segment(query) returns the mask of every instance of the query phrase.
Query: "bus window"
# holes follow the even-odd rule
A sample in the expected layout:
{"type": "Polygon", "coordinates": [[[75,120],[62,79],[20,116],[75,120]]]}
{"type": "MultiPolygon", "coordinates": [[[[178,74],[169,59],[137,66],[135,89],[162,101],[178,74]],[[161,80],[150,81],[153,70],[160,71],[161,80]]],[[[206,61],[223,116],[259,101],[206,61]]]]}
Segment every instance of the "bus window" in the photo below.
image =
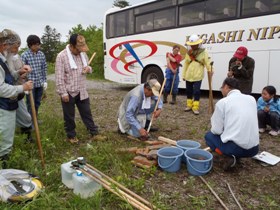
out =
{"type": "Polygon", "coordinates": [[[142,32],[149,31],[153,30],[153,14],[144,14],[146,15],[141,15],[136,17],[136,33],[142,32]]]}
{"type": "Polygon", "coordinates": [[[190,24],[199,23],[204,21],[204,2],[199,2],[197,3],[184,5],[179,7],[179,25],[185,25],[190,24]]]}
{"type": "Polygon", "coordinates": [[[160,29],[164,28],[175,27],[175,16],[176,12],[175,8],[171,8],[173,9],[168,9],[157,12],[154,13],[154,29],[160,29]]]}
{"type": "Polygon", "coordinates": [[[236,15],[236,9],[237,1],[235,0],[222,0],[224,1],[216,0],[207,0],[206,3],[205,20],[208,21],[223,19],[225,19],[233,17],[236,15]]]}
{"type": "Polygon", "coordinates": [[[127,33],[129,34],[133,34],[134,32],[134,15],[133,10],[129,10],[128,13],[128,18],[127,33]]]}
{"type": "Polygon", "coordinates": [[[113,37],[126,35],[126,12],[120,12],[115,14],[109,15],[108,15],[107,19],[107,23],[108,27],[106,29],[108,39],[113,37]]]}
{"type": "Polygon", "coordinates": [[[258,15],[262,13],[269,13],[275,11],[279,11],[280,7],[280,0],[252,0],[250,1],[243,1],[242,8],[242,14],[243,16],[254,15],[258,15]]]}

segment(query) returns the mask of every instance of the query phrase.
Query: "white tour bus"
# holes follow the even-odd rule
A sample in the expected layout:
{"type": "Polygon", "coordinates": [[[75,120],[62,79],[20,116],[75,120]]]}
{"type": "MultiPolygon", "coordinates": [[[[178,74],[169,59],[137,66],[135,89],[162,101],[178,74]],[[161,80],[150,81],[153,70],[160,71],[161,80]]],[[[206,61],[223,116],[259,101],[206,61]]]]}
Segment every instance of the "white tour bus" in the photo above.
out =
{"type": "MultiPolygon", "coordinates": [[[[185,44],[191,34],[198,34],[203,40],[203,46],[207,49],[212,60],[214,61],[213,90],[218,90],[227,74],[229,62],[235,51],[240,46],[246,46],[249,52],[248,55],[255,59],[255,66],[253,88],[253,93],[261,93],[263,87],[267,85],[273,85],[280,92],[280,5],[280,0],[160,0],[156,1],[151,1],[128,7],[122,9],[118,8],[113,8],[107,11],[105,15],[104,26],[104,64],[105,78],[109,80],[125,84],[139,84],[144,82],[151,78],[156,77],[159,81],[163,82],[166,66],[166,52],[171,52],[173,46],[178,44],[181,48],[180,52],[184,57],[187,51],[185,44]]],[[[208,90],[207,76],[202,83],[202,89],[208,90]]],[[[179,88],[185,88],[185,83],[180,76],[179,88]]],[[[184,65],[184,59],[181,63],[184,65]]],[[[182,72],[182,66],[179,71],[182,72]]]]}

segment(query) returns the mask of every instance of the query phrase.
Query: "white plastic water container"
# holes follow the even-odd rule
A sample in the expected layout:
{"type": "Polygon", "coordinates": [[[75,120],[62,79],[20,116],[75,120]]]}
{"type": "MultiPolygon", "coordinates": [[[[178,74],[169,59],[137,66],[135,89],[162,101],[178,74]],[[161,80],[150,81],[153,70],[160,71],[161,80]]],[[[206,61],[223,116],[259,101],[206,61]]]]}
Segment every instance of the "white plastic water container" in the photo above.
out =
{"type": "Polygon", "coordinates": [[[61,166],[61,173],[62,183],[68,187],[68,188],[73,189],[73,180],[72,175],[77,171],[71,168],[72,165],[71,162],[76,160],[73,160],[66,163],[63,163],[61,166]]]}
{"type": "MultiPolygon", "coordinates": [[[[101,185],[96,182],[89,177],[79,172],[75,172],[72,176],[73,180],[74,191],[73,189],[74,194],[79,195],[80,195],[81,198],[87,198],[93,196],[97,190],[98,191],[101,187],[101,185]]],[[[100,175],[95,172],[94,173],[91,169],[91,173],[93,173],[98,176],[101,177],[100,175]]]]}

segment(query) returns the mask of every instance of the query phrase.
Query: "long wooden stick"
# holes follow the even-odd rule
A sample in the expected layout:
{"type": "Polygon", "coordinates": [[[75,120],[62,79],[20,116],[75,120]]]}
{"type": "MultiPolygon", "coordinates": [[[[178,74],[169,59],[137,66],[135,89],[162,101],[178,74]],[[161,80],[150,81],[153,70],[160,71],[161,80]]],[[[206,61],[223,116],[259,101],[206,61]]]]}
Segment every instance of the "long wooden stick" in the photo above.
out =
{"type": "Polygon", "coordinates": [[[235,201],[240,209],[240,210],[244,210],[243,209],[239,202],[235,196],[229,184],[230,183],[226,183],[235,201]]]}
{"type": "Polygon", "coordinates": [[[176,76],[177,75],[173,75],[173,77],[171,89],[169,94],[168,98],[167,102],[168,101],[169,104],[171,99],[170,98],[172,97],[172,93],[173,89],[176,76]]]}
{"type": "Polygon", "coordinates": [[[87,167],[93,170],[102,176],[107,179],[112,183],[119,187],[121,187],[119,188],[125,191],[136,198],[140,201],[144,203],[150,207],[155,209],[156,207],[154,206],[149,202],[143,198],[127,188],[114,180],[94,167],[89,164],[86,164],[87,167]]]}
{"type": "Polygon", "coordinates": [[[161,101],[161,96],[166,82],[166,78],[165,78],[161,87],[161,90],[159,95],[158,98],[154,111],[152,115],[152,117],[150,121],[149,128],[148,126],[147,132],[149,133],[151,127],[154,117],[154,113],[157,109],[160,99],[161,101]]]}
{"type": "Polygon", "coordinates": [[[96,54],[96,52],[94,52],[91,57],[89,61],[88,60],[88,65],[90,65],[96,54]]]}
{"type": "Polygon", "coordinates": [[[199,176],[199,178],[203,181],[213,194],[220,203],[224,208],[224,209],[229,210],[223,202],[216,193],[206,181],[203,177],[199,176]]]}
{"type": "Polygon", "coordinates": [[[214,111],[213,97],[212,86],[212,74],[213,64],[214,62],[213,61],[209,64],[211,65],[211,69],[209,73],[208,71],[208,76],[209,92],[209,112],[211,115],[214,111]]]}
{"type": "Polygon", "coordinates": [[[125,201],[126,201],[136,208],[140,210],[151,210],[151,209],[131,196],[119,189],[115,187],[112,187],[110,183],[103,179],[92,173],[90,173],[84,169],[83,168],[79,168],[82,172],[83,173],[91,178],[99,184],[103,186],[103,187],[121,198],[125,201]]]}
{"type": "Polygon", "coordinates": [[[32,111],[32,115],[33,123],[35,129],[36,137],[39,153],[41,158],[41,162],[44,169],[45,171],[45,163],[42,149],[39,130],[37,119],[37,115],[35,107],[33,95],[32,91],[33,90],[29,91],[29,97],[32,111]]]}

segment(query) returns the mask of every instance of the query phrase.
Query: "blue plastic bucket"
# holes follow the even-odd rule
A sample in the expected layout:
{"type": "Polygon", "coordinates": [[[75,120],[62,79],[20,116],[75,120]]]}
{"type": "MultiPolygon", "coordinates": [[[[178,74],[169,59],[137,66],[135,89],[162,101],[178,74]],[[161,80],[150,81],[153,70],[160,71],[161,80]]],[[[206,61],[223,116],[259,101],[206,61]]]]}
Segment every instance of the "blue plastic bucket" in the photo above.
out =
{"type": "Polygon", "coordinates": [[[186,157],[187,167],[188,172],[192,175],[197,176],[204,175],[210,171],[213,165],[213,155],[209,152],[202,149],[192,149],[185,151],[184,156],[186,157]]]}
{"type": "Polygon", "coordinates": [[[157,153],[158,157],[158,163],[159,167],[168,172],[175,172],[179,170],[180,170],[181,164],[181,160],[184,153],[185,152],[181,149],[177,147],[166,147],[159,149],[157,153]]]}
{"type": "MultiPolygon", "coordinates": [[[[179,140],[176,142],[176,146],[182,149],[183,149],[184,152],[190,149],[196,149],[200,148],[201,144],[198,142],[191,140],[179,140]]],[[[186,163],[186,158],[183,154],[182,161],[182,162],[186,163]]]]}

